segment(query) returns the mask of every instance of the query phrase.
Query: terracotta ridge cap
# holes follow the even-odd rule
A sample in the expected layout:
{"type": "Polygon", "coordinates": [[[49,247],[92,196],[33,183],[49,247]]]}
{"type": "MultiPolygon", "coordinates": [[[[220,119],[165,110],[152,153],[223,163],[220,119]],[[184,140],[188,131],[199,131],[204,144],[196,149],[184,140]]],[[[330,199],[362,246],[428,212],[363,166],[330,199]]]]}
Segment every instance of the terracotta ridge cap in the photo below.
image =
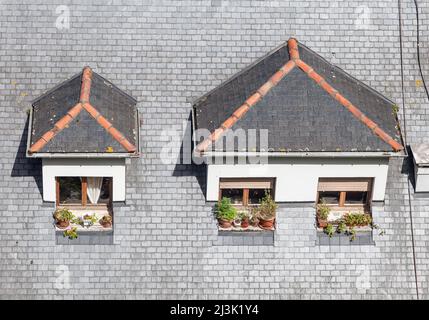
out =
{"type": "Polygon", "coordinates": [[[90,93],[92,78],[92,70],[90,67],[86,66],[83,68],[82,75],[82,81],[80,95],[80,102],[83,104],[89,102],[90,93]]]}
{"type": "Polygon", "coordinates": [[[53,128],[44,133],[35,143],[31,145],[30,149],[27,151],[31,154],[39,151],[56,135],[69,125],[76,117],[80,113],[84,106],[80,103],[78,103],[70,109],[64,116],[55,123],[53,128]]]}
{"type": "Polygon", "coordinates": [[[288,41],[288,46],[290,59],[296,61],[294,60],[299,60],[300,58],[298,47],[297,39],[293,38],[290,38],[288,41]]]}
{"type": "Polygon", "coordinates": [[[361,112],[359,108],[354,105],[346,98],[333,87],[309,65],[303,61],[297,58],[296,62],[297,66],[309,77],[313,80],[325,91],[336,100],[357,118],[361,122],[365,125],[377,136],[386,143],[390,145],[396,152],[404,149],[403,145],[398,142],[394,139],[382,129],[373,121],[363,113],[361,112]]]}
{"type": "Polygon", "coordinates": [[[196,150],[199,152],[204,152],[210,145],[216,141],[228,130],[240,119],[246,114],[249,109],[255,105],[275,86],[296,66],[295,60],[288,60],[278,71],[271,76],[267,82],[266,82],[260,87],[240,106],[233,112],[231,116],[222,123],[219,128],[215,129],[211,134],[196,146],[196,150]]]}
{"type": "Polygon", "coordinates": [[[115,128],[111,122],[107,120],[104,116],[100,114],[98,110],[89,103],[81,104],[85,110],[97,121],[99,125],[105,129],[109,134],[129,152],[135,152],[137,149],[135,145],[128,141],[124,135],[120,131],[115,128]]]}

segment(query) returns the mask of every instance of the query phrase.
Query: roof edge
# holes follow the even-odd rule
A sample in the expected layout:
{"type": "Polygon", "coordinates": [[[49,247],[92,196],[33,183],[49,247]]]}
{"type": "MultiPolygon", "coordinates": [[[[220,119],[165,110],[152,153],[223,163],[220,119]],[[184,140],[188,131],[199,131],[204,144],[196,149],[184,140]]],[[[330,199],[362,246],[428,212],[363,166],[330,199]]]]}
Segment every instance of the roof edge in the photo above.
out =
{"type": "Polygon", "coordinates": [[[195,151],[196,155],[202,157],[246,157],[261,157],[263,156],[277,158],[281,158],[285,157],[290,158],[303,158],[307,157],[320,158],[368,158],[399,157],[397,158],[407,157],[407,152],[385,152],[381,151],[357,152],[322,152],[312,151],[314,152],[307,151],[299,152],[295,151],[287,152],[229,152],[219,151],[199,152],[195,151]]]}

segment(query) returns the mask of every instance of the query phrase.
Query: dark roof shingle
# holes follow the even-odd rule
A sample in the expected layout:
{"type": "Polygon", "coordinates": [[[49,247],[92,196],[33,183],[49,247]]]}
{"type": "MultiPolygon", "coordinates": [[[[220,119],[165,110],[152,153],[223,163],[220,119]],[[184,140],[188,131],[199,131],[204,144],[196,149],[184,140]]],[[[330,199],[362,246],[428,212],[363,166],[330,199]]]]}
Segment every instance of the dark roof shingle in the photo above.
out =
{"type": "Polygon", "coordinates": [[[194,104],[194,120],[196,129],[208,128],[212,134],[198,144],[197,151],[204,152],[210,148],[217,151],[281,151],[298,152],[302,151],[319,152],[350,152],[359,151],[363,152],[380,151],[384,152],[399,151],[403,149],[400,130],[394,109],[394,103],[337,67],[331,64],[317,54],[293,39],[289,39],[288,45],[284,45],[275,51],[237,75],[231,80],[212,91],[194,104]],[[259,135],[254,150],[250,150],[250,146],[238,146],[237,140],[233,146],[226,145],[225,133],[236,132],[237,129],[250,130],[268,130],[268,144],[265,150],[260,150],[259,135]],[[273,60],[271,56],[277,53],[278,60],[273,60]],[[288,48],[289,52],[280,56],[277,52],[285,52],[288,48]],[[233,82],[241,83],[240,87],[231,85],[233,82]],[[272,66],[267,73],[267,65],[272,66]],[[276,62],[275,67],[271,65],[272,61],[276,62]],[[254,84],[254,79],[260,80],[254,84]],[[245,76],[252,73],[252,77],[245,76]]]}
{"type": "Polygon", "coordinates": [[[46,153],[121,153],[132,154],[137,153],[138,131],[136,100],[120,90],[110,82],[93,72],[87,66],[81,73],[66,81],[37,99],[33,104],[30,138],[28,149],[29,154],[46,153]]]}

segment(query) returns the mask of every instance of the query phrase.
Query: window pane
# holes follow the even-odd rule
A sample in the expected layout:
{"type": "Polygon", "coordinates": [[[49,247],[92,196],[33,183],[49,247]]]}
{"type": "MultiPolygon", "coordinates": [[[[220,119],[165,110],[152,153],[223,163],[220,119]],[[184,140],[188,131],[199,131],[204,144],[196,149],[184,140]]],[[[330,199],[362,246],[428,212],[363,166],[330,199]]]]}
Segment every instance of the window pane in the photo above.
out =
{"type": "Polygon", "coordinates": [[[234,204],[243,204],[243,189],[221,189],[221,198],[226,197],[231,199],[231,203],[234,204]]]}
{"type": "Polygon", "coordinates": [[[103,180],[101,189],[100,196],[98,203],[108,203],[110,202],[111,194],[111,189],[110,185],[112,180],[112,178],[108,178],[104,177],[103,180]]]}
{"type": "Polygon", "coordinates": [[[249,204],[259,204],[264,196],[266,192],[270,194],[271,194],[271,190],[267,189],[249,189],[249,198],[248,200],[249,204]]]}
{"type": "Polygon", "coordinates": [[[80,177],[58,177],[59,183],[60,191],[60,195],[59,204],[81,204],[82,200],[82,188],[81,181],[80,177]]]}
{"type": "Polygon", "coordinates": [[[339,204],[340,192],[334,191],[325,191],[323,192],[319,192],[319,203],[326,202],[324,203],[331,204],[339,204]]]}
{"type": "Polygon", "coordinates": [[[345,203],[348,204],[365,204],[367,201],[367,192],[352,191],[348,191],[347,193],[346,191],[346,198],[345,203]]]}

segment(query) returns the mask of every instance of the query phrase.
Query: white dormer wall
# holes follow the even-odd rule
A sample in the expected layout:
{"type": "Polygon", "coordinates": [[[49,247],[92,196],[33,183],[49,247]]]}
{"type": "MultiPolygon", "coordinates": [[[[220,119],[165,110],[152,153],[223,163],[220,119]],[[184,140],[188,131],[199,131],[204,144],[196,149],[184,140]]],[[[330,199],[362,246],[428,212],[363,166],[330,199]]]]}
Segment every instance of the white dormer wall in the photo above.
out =
{"type": "Polygon", "coordinates": [[[387,179],[389,159],[387,157],[381,158],[277,158],[270,158],[267,164],[207,164],[207,201],[217,201],[219,194],[219,178],[228,178],[263,177],[276,178],[275,189],[275,202],[316,202],[317,188],[319,178],[337,178],[348,177],[352,178],[363,177],[370,177],[374,179],[372,201],[383,201],[385,197],[385,192],[387,179]]]}
{"type": "Polygon", "coordinates": [[[54,202],[56,201],[56,188],[55,177],[112,177],[113,189],[113,201],[125,201],[125,159],[103,158],[96,159],[96,158],[87,159],[83,158],[60,158],[50,159],[44,158],[42,162],[43,188],[43,201],[54,202]]]}

